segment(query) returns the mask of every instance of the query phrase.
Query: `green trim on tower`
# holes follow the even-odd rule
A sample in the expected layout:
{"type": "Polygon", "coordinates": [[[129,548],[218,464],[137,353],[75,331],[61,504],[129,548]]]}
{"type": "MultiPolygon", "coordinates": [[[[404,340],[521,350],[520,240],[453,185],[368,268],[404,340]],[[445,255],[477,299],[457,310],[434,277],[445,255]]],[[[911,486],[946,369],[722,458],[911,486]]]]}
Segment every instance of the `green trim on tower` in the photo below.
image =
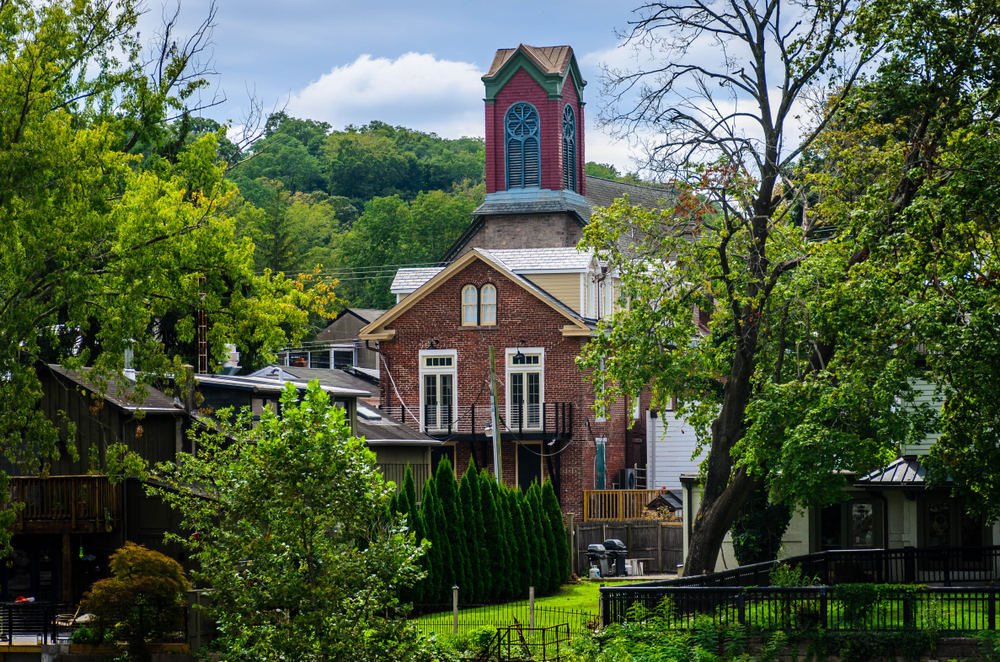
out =
{"type": "Polygon", "coordinates": [[[546,92],[550,100],[561,99],[563,88],[567,79],[572,78],[576,91],[578,99],[582,99],[582,92],[587,82],[582,78],[574,55],[570,58],[565,74],[553,73],[547,73],[541,69],[535,60],[519,49],[510,58],[492,77],[482,76],[486,91],[485,103],[489,104],[493,103],[497,95],[520,69],[524,69],[546,92]]]}

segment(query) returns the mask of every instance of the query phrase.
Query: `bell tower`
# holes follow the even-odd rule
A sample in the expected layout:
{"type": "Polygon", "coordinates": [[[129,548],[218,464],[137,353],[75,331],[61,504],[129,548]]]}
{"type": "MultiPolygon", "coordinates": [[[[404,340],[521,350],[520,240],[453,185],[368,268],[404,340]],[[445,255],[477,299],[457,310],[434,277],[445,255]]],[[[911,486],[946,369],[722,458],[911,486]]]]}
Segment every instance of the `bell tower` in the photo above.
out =
{"type": "Polygon", "coordinates": [[[497,50],[488,74],[482,77],[485,87],[485,201],[475,212],[471,225],[443,256],[444,261],[453,260],[473,248],[500,249],[570,247],[578,243],[591,213],[591,206],[586,199],[584,115],[583,90],[585,86],[571,46],[534,47],[521,44],[517,48],[497,50]]]}
{"type": "Polygon", "coordinates": [[[565,46],[539,48],[523,45],[513,49],[500,49],[495,55],[489,72],[482,77],[486,90],[485,106],[486,132],[486,174],[487,200],[554,201],[564,199],[585,205],[584,150],[584,105],[581,94],[586,83],[582,78],[571,47],[565,46]]]}

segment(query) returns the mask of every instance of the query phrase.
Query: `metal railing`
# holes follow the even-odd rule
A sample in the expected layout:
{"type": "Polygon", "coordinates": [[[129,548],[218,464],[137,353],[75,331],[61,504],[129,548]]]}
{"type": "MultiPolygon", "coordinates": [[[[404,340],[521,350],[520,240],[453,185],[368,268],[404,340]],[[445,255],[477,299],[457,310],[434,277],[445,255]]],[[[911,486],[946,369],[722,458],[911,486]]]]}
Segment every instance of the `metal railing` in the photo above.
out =
{"type": "Polygon", "coordinates": [[[911,583],[952,585],[959,584],[972,585],[1000,581],[1000,546],[981,546],[977,547],[944,547],[922,548],[832,550],[739,567],[726,571],[680,578],[656,583],[662,586],[769,586],[771,568],[777,563],[800,567],[806,577],[818,577],[821,583],[829,585],[848,583],[907,584],[911,583]]]}
{"type": "Polygon", "coordinates": [[[592,521],[605,520],[616,521],[642,519],[646,511],[646,506],[662,491],[658,490],[638,489],[634,490],[583,490],[583,521],[592,521]]]}
{"type": "MultiPolygon", "coordinates": [[[[834,550],[745,566],[722,572],[637,584],[601,588],[603,624],[625,618],[633,604],[652,611],[668,599],[678,614],[709,613],[741,623],[745,623],[746,614],[733,616],[741,601],[752,599],[751,604],[777,600],[776,594],[793,613],[810,613],[814,610],[806,602],[819,600],[840,585],[861,583],[879,585],[885,601],[880,613],[888,613],[895,609],[910,609],[925,603],[935,608],[946,604],[949,621],[939,629],[996,629],[996,588],[980,588],[1000,581],[1000,546],[972,547],[834,550]],[[791,589],[769,587],[771,570],[777,562],[799,567],[803,576],[821,585],[791,589]],[[920,585],[944,584],[921,593],[901,585],[920,585]]],[[[879,626],[883,629],[906,625],[911,617],[901,610],[902,616],[892,617],[879,626]]],[[[826,627],[845,627],[840,620],[831,620],[826,627]]],[[[854,623],[857,619],[847,618],[843,623],[854,623]]]]}
{"type": "Polygon", "coordinates": [[[997,630],[997,587],[931,587],[883,586],[862,595],[846,586],[775,587],[601,587],[602,624],[658,618],[665,628],[682,629],[689,627],[695,617],[708,618],[718,624],[735,624],[761,630],[805,630],[819,628],[830,630],[875,630],[888,631],[918,628],[957,632],[997,630]]]}
{"type": "Polygon", "coordinates": [[[97,530],[111,530],[121,517],[121,495],[119,486],[112,485],[106,476],[54,476],[49,478],[31,477],[12,477],[9,484],[8,499],[10,503],[23,503],[24,507],[19,512],[16,526],[22,531],[26,523],[45,522],[66,522],[73,530],[81,523],[90,523],[97,530]]]}
{"type": "MultiPolygon", "coordinates": [[[[429,435],[437,437],[450,437],[456,435],[486,437],[485,429],[492,425],[492,413],[489,404],[460,406],[456,409],[449,404],[425,405],[422,411],[418,408],[412,408],[408,411],[399,405],[384,406],[379,409],[385,413],[429,435]],[[420,421],[414,419],[418,416],[422,417],[420,421]]],[[[511,433],[520,437],[527,435],[541,435],[554,438],[571,438],[573,429],[573,403],[546,402],[541,404],[525,405],[524,411],[515,406],[509,421],[506,416],[505,407],[501,404],[501,433],[506,435],[511,433]]]]}
{"type": "Polygon", "coordinates": [[[64,634],[68,640],[68,632],[64,633],[57,632],[56,616],[70,611],[66,605],[57,603],[26,603],[2,602],[0,606],[0,641],[9,645],[19,643],[38,644],[46,644],[57,641],[57,634],[64,634]]]}

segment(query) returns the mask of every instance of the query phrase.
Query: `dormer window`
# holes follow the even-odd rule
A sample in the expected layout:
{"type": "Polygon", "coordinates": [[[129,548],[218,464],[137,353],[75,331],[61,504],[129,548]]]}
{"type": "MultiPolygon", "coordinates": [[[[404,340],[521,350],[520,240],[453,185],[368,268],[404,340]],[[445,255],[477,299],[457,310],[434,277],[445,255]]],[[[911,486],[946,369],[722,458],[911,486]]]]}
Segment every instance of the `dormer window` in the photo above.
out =
{"type": "Polygon", "coordinates": [[[539,146],[539,117],[536,109],[530,103],[520,102],[511,106],[505,116],[505,139],[507,174],[507,189],[536,187],[540,187],[539,146]]]}
{"type": "Polygon", "coordinates": [[[497,298],[495,285],[488,283],[479,288],[472,284],[465,285],[462,289],[462,326],[492,326],[496,324],[497,310],[497,298]]]}
{"type": "Polygon", "coordinates": [[[576,140],[576,123],[575,114],[571,105],[567,104],[564,108],[562,120],[563,174],[563,188],[569,190],[576,191],[576,152],[575,148],[576,140]]]}

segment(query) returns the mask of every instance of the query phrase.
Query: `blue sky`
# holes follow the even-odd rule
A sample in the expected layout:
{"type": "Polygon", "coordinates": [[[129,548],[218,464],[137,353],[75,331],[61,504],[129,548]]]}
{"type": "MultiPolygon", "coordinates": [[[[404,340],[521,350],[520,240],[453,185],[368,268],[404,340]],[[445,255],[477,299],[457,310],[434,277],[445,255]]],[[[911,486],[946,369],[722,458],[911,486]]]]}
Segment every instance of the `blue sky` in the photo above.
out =
{"type": "MultiPolygon", "coordinates": [[[[523,43],[539,46],[572,45],[587,83],[584,100],[588,103],[587,160],[612,163],[622,170],[634,169],[629,144],[612,140],[595,125],[600,104],[599,63],[626,64],[629,51],[619,48],[614,29],[626,29],[634,6],[626,3],[587,1],[437,2],[292,0],[280,3],[257,0],[217,0],[218,13],[211,54],[218,73],[217,88],[226,94],[226,103],[205,113],[218,120],[240,123],[247,108],[247,90],[254,92],[268,110],[285,106],[291,116],[327,121],[335,128],[377,120],[452,137],[483,134],[483,87],[480,77],[487,71],[495,50],[523,43]]],[[[208,0],[184,0],[180,32],[189,32],[208,12],[208,0]]],[[[143,34],[153,33],[161,15],[157,0],[152,0],[142,23],[143,34]]]]}

